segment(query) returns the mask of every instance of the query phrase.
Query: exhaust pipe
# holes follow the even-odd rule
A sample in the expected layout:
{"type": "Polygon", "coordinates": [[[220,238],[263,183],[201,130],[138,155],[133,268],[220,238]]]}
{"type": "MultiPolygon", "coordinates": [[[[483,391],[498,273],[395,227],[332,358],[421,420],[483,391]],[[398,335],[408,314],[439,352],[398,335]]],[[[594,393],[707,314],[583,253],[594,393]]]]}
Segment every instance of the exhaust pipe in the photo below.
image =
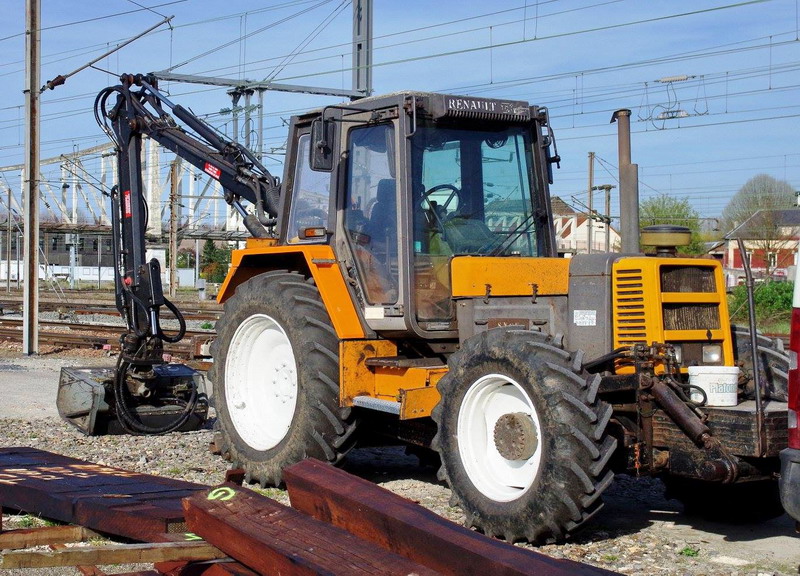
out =
{"type": "Polygon", "coordinates": [[[638,165],[631,162],[630,116],[632,111],[628,109],[620,109],[613,113],[611,122],[618,122],[618,141],[620,196],[620,223],[621,249],[622,253],[640,253],[639,235],[640,237],[639,221],[638,165]]]}

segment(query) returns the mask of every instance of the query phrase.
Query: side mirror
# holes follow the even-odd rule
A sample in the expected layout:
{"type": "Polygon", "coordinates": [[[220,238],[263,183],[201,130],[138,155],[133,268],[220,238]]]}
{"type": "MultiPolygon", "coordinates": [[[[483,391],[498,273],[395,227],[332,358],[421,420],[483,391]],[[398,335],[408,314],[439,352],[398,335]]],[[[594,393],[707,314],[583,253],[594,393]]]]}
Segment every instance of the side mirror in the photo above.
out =
{"type": "Polygon", "coordinates": [[[321,118],[313,121],[311,129],[311,142],[309,163],[312,170],[330,172],[333,168],[333,154],[336,131],[335,133],[336,126],[334,122],[325,120],[321,118]]]}

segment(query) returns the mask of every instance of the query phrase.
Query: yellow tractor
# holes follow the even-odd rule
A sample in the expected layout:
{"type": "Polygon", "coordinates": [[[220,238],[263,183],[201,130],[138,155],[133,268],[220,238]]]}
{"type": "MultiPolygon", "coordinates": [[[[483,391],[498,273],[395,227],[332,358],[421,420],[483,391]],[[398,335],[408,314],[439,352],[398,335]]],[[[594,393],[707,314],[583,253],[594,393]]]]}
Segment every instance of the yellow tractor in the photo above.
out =
{"type": "MultiPolygon", "coordinates": [[[[759,498],[774,491],[779,451],[786,446],[786,356],[772,340],[751,337],[730,327],[722,267],[717,260],[676,257],[674,230],[651,231],[662,257],[613,253],[558,257],[549,192],[553,165],[559,161],[546,110],[523,102],[405,91],[322,108],[291,119],[283,181],[272,178],[248,152],[205,132],[201,122],[158,92],[154,83],[130,77],[117,89],[117,107],[99,113],[115,121],[115,139],[132,140],[140,132],[164,142],[176,127],[165,112],[147,117],[143,104],[164,105],[211,145],[210,152],[188,147],[184,133],[165,144],[222,182],[228,199],[240,212],[254,237],[233,253],[231,269],[217,297],[225,306],[212,347],[217,446],[253,483],[280,485],[284,468],[310,456],[337,465],[359,441],[401,443],[435,451],[441,459],[440,478],[447,482],[470,525],[507,540],[552,541],[568,537],[599,509],[614,472],[667,475],[679,496],[724,494],[743,485],[759,498]],[[732,389],[735,406],[718,407],[687,373],[695,367],[705,370],[740,368],[740,376],[718,384],[732,389]],[[241,208],[240,197],[250,200],[257,214],[241,208]],[[756,371],[762,386],[752,386],[756,371]]],[[[129,372],[146,372],[147,362],[131,360],[129,372]]],[[[146,282],[133,277],[121,283],[123,292],[146,282]]],[[[127,306],[128,316],[137,317],[136,302],[127,306]]]]}

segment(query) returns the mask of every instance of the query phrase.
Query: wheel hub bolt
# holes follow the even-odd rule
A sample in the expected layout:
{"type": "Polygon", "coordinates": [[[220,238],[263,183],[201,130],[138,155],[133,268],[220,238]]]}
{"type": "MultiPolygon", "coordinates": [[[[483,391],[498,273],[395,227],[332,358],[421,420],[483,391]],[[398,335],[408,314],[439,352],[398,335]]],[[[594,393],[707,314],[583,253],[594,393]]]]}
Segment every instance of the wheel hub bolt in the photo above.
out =
{"type": "Polygon", "coordinates": [[[526,413],[518,412],[505,414],[498,418],[494,428],[494,440],[496,449],[502,457],[508,460],[527,460],[534,455],[538,447],[538,438],[532,418],[526,413]]]}

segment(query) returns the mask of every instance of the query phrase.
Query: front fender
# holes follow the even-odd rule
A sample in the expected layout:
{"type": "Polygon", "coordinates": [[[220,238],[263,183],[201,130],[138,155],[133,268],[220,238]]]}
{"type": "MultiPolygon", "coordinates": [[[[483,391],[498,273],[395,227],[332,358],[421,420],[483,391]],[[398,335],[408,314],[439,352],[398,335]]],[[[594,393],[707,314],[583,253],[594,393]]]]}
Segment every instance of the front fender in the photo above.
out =
{"type": "Polygon", "coordinates": [[[332,248],[328,245],[314,244],[279,246],[268,240],[250,239],[245,249],[233,251],[230,270],[217,296],[217,301],[222,303],[234,294],[238,285],[259,274],[273,270],[284,269],[301,272],[313,277],[337,334],[340,339],[360,339],[365,337],[365,333],[358,310],[355,306],[332,248]]]}

